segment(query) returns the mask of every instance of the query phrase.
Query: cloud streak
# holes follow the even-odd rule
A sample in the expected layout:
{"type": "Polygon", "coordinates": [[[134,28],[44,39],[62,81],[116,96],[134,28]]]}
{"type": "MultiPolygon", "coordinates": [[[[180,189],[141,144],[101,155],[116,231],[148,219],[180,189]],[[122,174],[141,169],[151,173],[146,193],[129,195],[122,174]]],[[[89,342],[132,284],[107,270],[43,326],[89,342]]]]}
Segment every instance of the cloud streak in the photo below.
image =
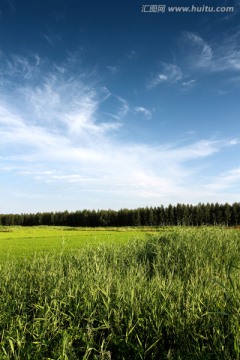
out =
{"type": "Polygon", "coordinates": [[[176,83],[180,80],[182,79],[182,72],[179,66],[169,63],[161,62],[160,67],[160,71],[150,77],[151,78],[147,81],[146,88],[151,89],[163,83],[176,83]]]}
{"type": "Polygon", "coordinates": [[[240,71],[240,49],[239,45],[240,37],[240,33],[239,29],[230,31],[232,32],[224,35],[219,46],[219,42],[212,41],[211,44],[207,42],[199,35],[194,33],[188,32],[183,32],[181,44],[183,42],[187,54],[188,60],[192,67],[213,72],[230,71],[240,71]]]}
{"type": "Polygon", "coordinates": [[[141,114],[144,115],[145,118],[149,119],[153,116],[152,115],[151,111],[142,106],[136,106],[138,107],[134,107],[136,108],[134,109],[137,114],[141,114]]]}
{"type": "Polygon", "coordinates": [[[191,59],[196,67],[204,67],[202,68],[209,66],[210,63],[213,57],[213,52],[211,47],[198,35],[193,33],[188,32],[184,32],[184,39],[188,44],[188,52],[191,59]]]}

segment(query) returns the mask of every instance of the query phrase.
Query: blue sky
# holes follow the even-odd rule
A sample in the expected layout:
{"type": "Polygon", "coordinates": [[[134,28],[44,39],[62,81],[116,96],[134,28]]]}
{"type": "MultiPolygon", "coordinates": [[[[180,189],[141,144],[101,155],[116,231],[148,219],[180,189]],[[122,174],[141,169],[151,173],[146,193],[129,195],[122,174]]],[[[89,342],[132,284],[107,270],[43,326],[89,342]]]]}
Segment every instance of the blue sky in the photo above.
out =
{"type": "Polygon", "coordinates": [[[234,12],[208,13],[171,13],[167,11],[167,6],[203,6],[202,1],[170,0],[146,2],[142,0],[23,0],[1,0],[0,6],[0,213],[10,213],[88,209],[114,209],[164,205],[180,203],[218,202],[222,203],[240,201],[240,12],[239,2],[219,0],[207,1],[209,6],[233,6],[234,12]],[[166,5],[165,12],[142,12],[142,5],[166,5]]]}

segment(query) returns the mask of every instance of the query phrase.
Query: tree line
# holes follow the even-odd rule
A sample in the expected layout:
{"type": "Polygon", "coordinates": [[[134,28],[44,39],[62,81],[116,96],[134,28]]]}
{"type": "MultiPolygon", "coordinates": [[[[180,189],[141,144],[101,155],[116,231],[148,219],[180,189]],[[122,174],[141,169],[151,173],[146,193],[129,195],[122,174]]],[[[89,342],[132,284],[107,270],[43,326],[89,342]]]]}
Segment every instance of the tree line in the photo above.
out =
{"type": "Polygon", "coordinates": [[[227,203],[223,204],[215,203],[211,203],[204,204],[200,203],[197,205],[182,204],[154,207],[149,207],[133,209],[121,209],[117,211],[113,210],[80,210],[73,212],[66,211],[62,212],[47,212],[12,214],[0,214],[0,225],[5,226],[10,226],[14,225],[27,226],[47,225],[56,226],[87,227],[100,227],[111,226],[115,227],[122,226],[174,226],[178,225],[187,226],[215,225],[236,226],[240,225],[240,203],[235,202],[231,205],[227,203]]]}

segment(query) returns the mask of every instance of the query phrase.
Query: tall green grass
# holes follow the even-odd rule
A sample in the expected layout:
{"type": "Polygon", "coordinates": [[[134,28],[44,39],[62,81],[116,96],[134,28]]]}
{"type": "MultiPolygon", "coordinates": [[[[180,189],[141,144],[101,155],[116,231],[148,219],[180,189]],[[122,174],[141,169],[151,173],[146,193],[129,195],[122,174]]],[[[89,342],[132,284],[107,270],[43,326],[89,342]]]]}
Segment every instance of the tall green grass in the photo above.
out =
{"type": "Polygon", "coordinates": [[[126,245],[103,245],[83,248],[75,253],[61,252],[33,256],[18,263],[10,258],[0,264],[0,359],[38,360],[49,359],[120,359],[203,359],[220,359],[224,360],[240,358],[240,233],[232,230],[202,228],[198,229],[183,228],[157,235],[150,235],[144,240],[135,240],[126,245]]]}

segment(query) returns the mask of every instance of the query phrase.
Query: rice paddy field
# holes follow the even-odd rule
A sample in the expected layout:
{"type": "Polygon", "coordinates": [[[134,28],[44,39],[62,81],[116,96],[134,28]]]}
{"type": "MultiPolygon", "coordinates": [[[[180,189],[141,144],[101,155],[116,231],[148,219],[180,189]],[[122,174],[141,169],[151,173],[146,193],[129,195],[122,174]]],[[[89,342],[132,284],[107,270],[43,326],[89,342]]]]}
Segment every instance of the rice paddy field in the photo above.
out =
{"type": "Polygon", "coordinates": [[[0,359],[38,360],[91,359],[158,359],[206,359],[240,359],[240,230],[234,229],[205,227],[193,228],[183,227],[173,228],[134,228],[90,229],[36,227],[29,228],[13,227],[1,227],[0,232],[0,359]]]}
{"type": "Polygon", "coordinates": [[[18,226],[15,227],[0,227],[0,258],[12,257],[13,256],[18,258],[31,256],[35,254],[54,253],[60,252],[64,249],[65,254],[66,253],[77,251],[84,247],[104,244],[107,245],[111,244],[118,245],[126,243],[131,239],[138,238],[144,238],[147,233],[156,233],[157,228],[84,228],[59,227],[43,226],[24,227],[18,226]]]}

